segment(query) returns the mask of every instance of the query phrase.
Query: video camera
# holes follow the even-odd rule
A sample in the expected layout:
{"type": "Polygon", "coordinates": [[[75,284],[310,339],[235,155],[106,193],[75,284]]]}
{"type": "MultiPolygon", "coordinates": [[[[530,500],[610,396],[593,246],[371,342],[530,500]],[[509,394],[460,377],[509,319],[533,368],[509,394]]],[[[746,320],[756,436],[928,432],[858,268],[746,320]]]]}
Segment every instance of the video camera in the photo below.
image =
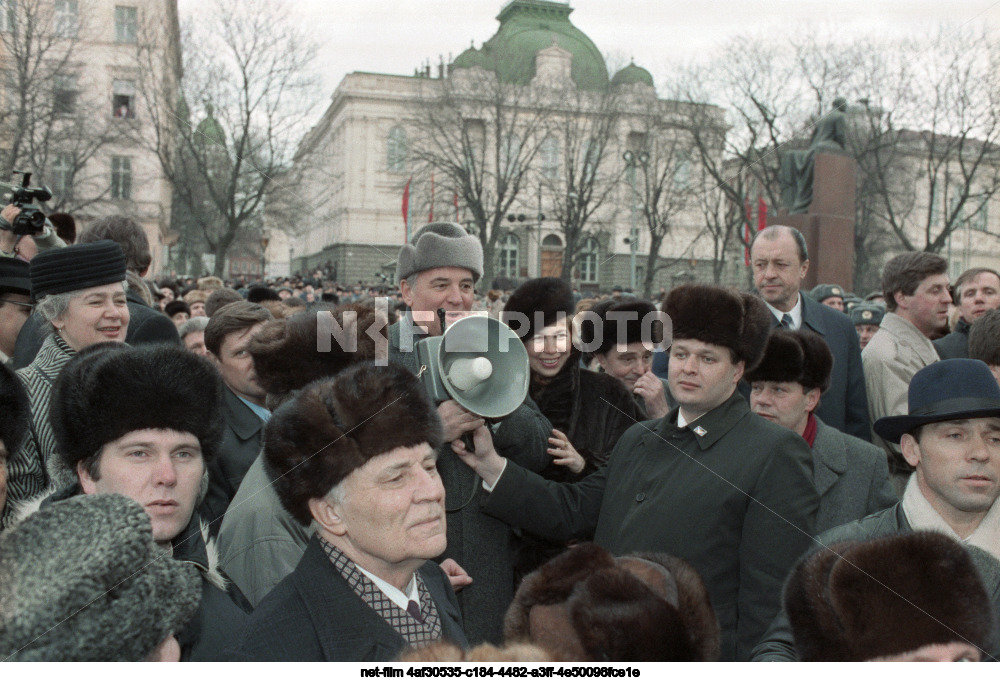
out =
{"type": "Polygon", "coordinates": [[[31,172],[13,171],[14,173],[24,175],[20,186],[0,182],[0,190],[11,194],[9,203],[21,208],[20,212],[12,222],[11,231],[16,235],[33,235],[41,233],[44,229],[46,216],[38,206],[34,205],[34,201],[45,202],[52,198],[52,191],[47,186],[35,187],[30,187],[31,172]]]}

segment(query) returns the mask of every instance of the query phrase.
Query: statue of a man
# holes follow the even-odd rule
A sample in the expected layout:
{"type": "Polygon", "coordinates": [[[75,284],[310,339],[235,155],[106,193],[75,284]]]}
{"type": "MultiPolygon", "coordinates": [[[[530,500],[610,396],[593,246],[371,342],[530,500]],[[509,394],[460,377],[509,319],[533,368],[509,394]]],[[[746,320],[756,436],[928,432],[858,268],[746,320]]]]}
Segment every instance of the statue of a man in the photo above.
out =
{"type": "Polygon", "coordinates": [[[846,99],[838,98],[834,100],[832,110],[817,121],[807,150],[798,150],[786,152],[783,156],[779,172],[782,202],[790,214],[805,213],[812,201],[813,175],[816,153],[846,153],[846,99]]]}

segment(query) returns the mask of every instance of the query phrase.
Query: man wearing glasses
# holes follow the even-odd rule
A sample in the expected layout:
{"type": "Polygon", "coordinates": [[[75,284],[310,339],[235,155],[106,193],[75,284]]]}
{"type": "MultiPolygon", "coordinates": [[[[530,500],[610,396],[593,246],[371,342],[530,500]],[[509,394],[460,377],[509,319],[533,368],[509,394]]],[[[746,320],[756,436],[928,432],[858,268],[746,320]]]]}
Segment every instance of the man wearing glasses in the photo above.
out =
{"type": "Polygon", "coordinates": [[[33,310],[30,295],[29,263],[16,258],[0,258],[0,362],[9,366],[18,334],[33,310]]]}

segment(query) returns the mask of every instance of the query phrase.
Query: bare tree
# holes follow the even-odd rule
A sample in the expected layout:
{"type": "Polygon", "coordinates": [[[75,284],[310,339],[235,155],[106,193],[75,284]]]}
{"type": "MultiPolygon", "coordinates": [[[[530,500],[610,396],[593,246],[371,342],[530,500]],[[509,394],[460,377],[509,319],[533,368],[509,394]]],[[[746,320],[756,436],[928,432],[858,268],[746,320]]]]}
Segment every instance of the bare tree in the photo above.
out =
{"type": "MultiPolygon", "coordinates": [[[[260,236],[265,196],[278,190],[270,183],[291,160],[315,99],[315,79],[309,69],[314,49],[305,32],[292,24],[288,5],[278,0],[213,0],[196,21],[182,26],[182,49],[187,67],[181,72],[179,64],[164,70],[155,51],[139,49],[139,68],[147,80],[141,90],[156,124],[154,139],[139,140],[155,152],[164,173],[173,186],[176,206],[197,230],[207,250],[215,256],[214,274],[224,275],[227,255],[236,242],[255,242],[260,236]],[[170,78],[179,84],[180,102],[170,100],[170,78]]],[[[157,26],[146,26],[146,31],[157,31],[157,26]]]]}

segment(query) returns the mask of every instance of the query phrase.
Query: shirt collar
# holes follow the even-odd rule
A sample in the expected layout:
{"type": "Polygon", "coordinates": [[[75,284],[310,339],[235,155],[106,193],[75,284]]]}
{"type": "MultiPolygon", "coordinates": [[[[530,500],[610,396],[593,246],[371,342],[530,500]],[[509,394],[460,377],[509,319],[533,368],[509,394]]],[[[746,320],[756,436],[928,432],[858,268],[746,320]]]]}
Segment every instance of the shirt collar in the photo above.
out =
{"type": "Polygon", "coordinates": [[[233,394],[257,415],[265,424],[271,416],[271,412],[264,407],[259,406],[249,401],[240,395],[239,395],[234,392],[233,394]]]}
{"type": "Polygon", "coordinates": [[[799,292],[795,306],[791,310],[786,313],[779,310],[765,300],[765,304],[776,319],[780,322],[784,314],[789,314],[792,319],[793,330],[801,329],[802,321],[802,301],[801,294],[799,292]]]}
{"type": "Polygon", "coordinates": [[[392,602],[406,612],[410,601],[414,601],[419,605],[420,599],[415,572],[411,577],[404,592],[368,571],[355,563],[355,567],[376,585],[392,602]]]}

